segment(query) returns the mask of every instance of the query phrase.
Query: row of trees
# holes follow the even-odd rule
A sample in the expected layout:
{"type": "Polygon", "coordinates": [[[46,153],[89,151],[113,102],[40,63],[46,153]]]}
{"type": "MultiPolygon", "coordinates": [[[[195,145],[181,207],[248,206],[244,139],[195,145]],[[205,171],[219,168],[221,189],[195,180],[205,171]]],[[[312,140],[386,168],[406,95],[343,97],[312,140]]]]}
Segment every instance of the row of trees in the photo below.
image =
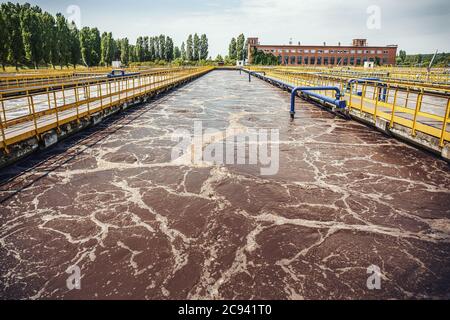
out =
{"type": "Polygon", "coordinates": [[[13,65],[17,68],[22,65],[37,67],[43,64],[63,67],[71,65],[75,68],[77,64],[83,64],[87,66],[111,65],[112,61],[119,60],[126,65],[132,62],[146,62],[163,61],[170,62],[176,59],[181,59],[185,61],[193,61],[206,60],[208,56],[208,39],[206,35],[190,35],[186,42],[180,48],[175,46],[172,38],[164,35],[152,37],[138,37],[135,45],[130,44],[128,38],[114,40],[112,33],[102,33],[96,28],[84,27],[79,31],[74,23],[69,23],[65,17],[59,13],[54,17],[47,12],[43,12],[39,7],[28,4],[21,5],[9,2],[1,4],[0,11],[0,63],[4,70],[6,65],[13,65]]]}
{"type": "Polygon", "coordinates": [[[0,9],[0,62],[4,70],[6,64],[11,64],[17,67],[25,62],[36,67],[41,63],[57,65],[66,65],[79,61],[81,56],[79,33],[74,24],[69,24],[63,15],[59,14],[54,17],[47,12],[43,12],[39,7],[28,4],[21,5],[10,3],[2,3],[0,9]]]}
{"type": "Polygon", "coordinates": [[[182,60],[189,61],[194,61],[205,60],[208,58],[209,50],[209,43],[206,34],[200,36],[196,33],[193,35],[189,35],[187,41],[182,43],[180,52],[182,60]]]}
{"type": "MultiPolygon", "coordinates": [[[[435,54],[422,54],[408,55],[404,50],[400,50],[397,59],[397,65],[405,66],[428,67],[430,64],[435,54]]],[[[433,67],[450,67],[450,53],[438,53],[435,58],[433,63],[433,67]]]]}
{"type": "Polygon", "coordinates": [[[229,51],[228,58],[232,60],[243,60],[247,59],[247,42],[245,37],[244,34],[240,34],[237,38],[232,38],[232,39],[229,45],[229,51]]]}

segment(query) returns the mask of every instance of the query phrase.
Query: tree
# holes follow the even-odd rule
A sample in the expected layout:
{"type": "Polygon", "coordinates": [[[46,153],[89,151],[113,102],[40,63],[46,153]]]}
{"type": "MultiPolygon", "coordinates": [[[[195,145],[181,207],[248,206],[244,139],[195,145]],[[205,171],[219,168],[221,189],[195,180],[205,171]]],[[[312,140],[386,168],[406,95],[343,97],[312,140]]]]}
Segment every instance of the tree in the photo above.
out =
{"type": "Polygon", "coordinates": [[[25,53],[21,30],[20,16],[20,12],[21,8],[19,4],[14,5],[13,3],[1,4],[2,11],[6,19],[6,27],[8,35],[7,39],[8,47],[8,59],[18,70],[19,64],[24,60],[25,53]]]}
{"type": "Polygon", "coordinates": [[[101,60],[101,38],[99,30],[97,28],[93,28],[92,30],[91,28],[91,36],[90,34],[92,45],[92,62],[93,66],[97,66],[100,64],[101,60]]]}
{"type": "Polygon", "coordinates": [[[160,60],[165,60],[166,56],[166,37],[164,35],[160,35],[159,38],[159,49],[160,55],[159,53],[160,60]]]}
{"type": "Polygon", "coordinates": [[[246,39],[244,46],[244,60],[248,59],[248,39],[246,39]]]}
{"type": "Polygon", "coordinates": [[[399,55],[401,61],[403,64],[406,60],[406,56],[407,58],[406,52],[404,50],[400,50],[399,55]]]}
{"type": "Polygon", "coordinates": [[[150,61],[149,54],[149,37],[147,36],[143,38],[143,61],[150,61]]]}
{"type": "Polygon", "coordinates": [[[189,61],[193,60],[193,38],[190,34],[187,40],[186,47],[186,57],[187,61],[189,61]]]}
{"type": "Polygon", "coordinates": [[[61,70],[63,66],[68,66],[70,59],[70,41],[69,43],[70,35],[70,30],[66,19],[60,12],[56,16],[56,56],[55,63],[61,66],[61,70]]]}
{"type": "Polygon", "coordinates": [[[201,36],[200,43],[200,59],[202,60],[206,60],[208,57],[208,53],[209,53],[208,49],[209,49],[208,39],[205,33],[201,36]]]}
{"type": "Polygon", "coordinates": [[[181,52],[178,46],[175,46],[174,49],[173,54],[173,58],[176,59],[180,59],[181,57],[181,52]]]}
{"type": "MultiPolygon", "coordinates": [[[[57,43],[56,36],[57,32],[56,27],[56,23],[54,17],[46,12],[41,15],[42,33],[43,61],[47,64],[52,64],[54,68],[58,61],[57,43]]],[[[80,50],[78,44],[78,51],[80,50]]]]}
{"type": "Polygon", "coordinates": [[[234,39],[233,37],[229,46],[229,58],[233,60],[236,60],[237,58],[237,45],[235,37],[234,39]]]}
{"type": "Polygon", "coordinates": [[[219,54],[216,58],[215,61],[218,62],[223,62],[224,61],[223,57],[219,54]]]}
{"type": "Polygon", "coordinates": [[[70,49],[69,47],[70,53],[70,62],[73,66],[75,70],[78,63],[79,63],[81,58],[80,43],[80,36],[79,31],[76,26],[74,22],[72,22],[70,28],[70,49]]]}
{"type": "Polygon", "coordinates": [[[25,53],[25,58],[33,64],[36,70],[43,57],[43,52],[41,34],[42,36],[41,27],[41,22],[37,11],[30,9],[23,9],[20,16],[22,35],[25,53]]]}
{"type": "Polygon", "coordinates": [[[174,45],[173,40],[169,37],[166,38],[165,47],[165,60],[169,62],[173,60],[174,56],[174,45]]]}
{"type": "Polygon", "coordinates": [[[149,61],[154,61],[156,56],[155,47],[155,39],[154,37],[150,37],[149,42],[149,61]]]}
{"type": "Polygon", "coordinates": [[[136,62],[140,62],[144,61],[144,42],[143,37],[138,37],[136,42],[135,51],[136,62]]]}
{"type": "Polygon", "coordinates": [[[237,60],[244,60],[244,54],[245,38],[244,34],[240,34],[237,39],[236,46],[236,56],[237,60]]]}
{"type": "Polygon", "coordinates": [[[154,44],[155,56],[155,60],[160,60],[162,59],[162,55],[160,45],[159,37],[154,37],[154,44]]]}
{"type": "Polygon", "coordinates": [[[125,38],[120,41],[121,53],[120,60],[121,58],[121,63],[125,65],[128,65],[129,61],[129,42],[128,38],[125,38]]]}
{"type": "Polygon", "coordinates": [[[106,33],[106,32],[102,34],[101,41],[101,63],[107,66],[111,65],[113,60],[115,56],[116,46],[112,33],[106,33]]]}
{"type": "Polygon", "coordinates": [[[8,32],[6,22],[6,17],[3,11],[3,8],[0,8],[0,62],[4,71],[5,71],[5,67],[7,63],[8,53],[9,48],[8,37],[8,32]]]}
{"type": "Polygon", "coordinates": [[[186,53],[186,49],[185,42],[183,42],[181,46],[181,58],[183,61],[187,60],[186,53]]]}
{"type": "Polygon", "coordinates": [[[195,33],[193,40],[193,49],[192,60],[196,61],[199,60],[200,54],[200,39],[197,33],[195,33]]]}
{"type": "MultiPolygon", "coordinates": [[[[102,41],[99,30],[95,28],[90,29],[89,27],[84,27],[80,33],[80,38],[81,50],[82,58],[84,62],[88,67],[100,65],[99,64],[102,60],[102,41]]],[[[106,40],[109,36],[107,34],[105,38],[106,40]]]]}

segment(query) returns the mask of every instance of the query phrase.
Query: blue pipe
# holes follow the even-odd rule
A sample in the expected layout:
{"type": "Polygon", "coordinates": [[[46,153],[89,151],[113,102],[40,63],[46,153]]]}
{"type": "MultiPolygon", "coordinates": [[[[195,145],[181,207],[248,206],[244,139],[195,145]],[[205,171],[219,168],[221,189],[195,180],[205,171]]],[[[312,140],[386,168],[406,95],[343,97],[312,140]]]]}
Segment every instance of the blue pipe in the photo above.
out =
{"type": "Polygon", "coordinates": [[[293,120],[295,117],[295,101],[298,91],[299,91],[308,96],[314,97],[319,99],[323,101],[334,105],[340,109],[346,109],[346,101],[340,99],[342,96],[340,89],[337,87],[325,86],[323,87],[297,87],[292,89],[291,100],[291,109],[290,113],[293,120]],[[336,97],[335,99],[316,93],[310,91],[336,91],[336,97]]]}
{"type": "Polygon", "coordinates": [[[258,72],[254,72],[250,71],[248,72],[249,76],[249,82],[251,82],[251,76],[254,75],[258,74],[259,73],[263,74],[265,77],[266,73],[264,71],[258,72]]]}
{"type": "Polygon", "coordinates": [[[378,78],[362,78],[360,79],[353,79],[348,82],[346,90],[351,90],[351,85],[355,83],[361,84],[362,83],[367,83],[376,84],[378,88],[379,86],[383,88],[382,94],[381,92],[378,97],[378,101],[386,102],[387,92],[387,85],[384,83],[378,78]]]}

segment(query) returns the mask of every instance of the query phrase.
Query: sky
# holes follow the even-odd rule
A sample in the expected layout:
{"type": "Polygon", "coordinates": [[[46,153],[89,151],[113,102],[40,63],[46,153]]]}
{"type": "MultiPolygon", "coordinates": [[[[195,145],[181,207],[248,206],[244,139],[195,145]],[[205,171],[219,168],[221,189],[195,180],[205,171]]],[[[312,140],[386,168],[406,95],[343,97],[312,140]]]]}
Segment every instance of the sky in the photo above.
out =
{"type": "Polygon", "coordinates": [[[410,54],[440,52],[450,52],[450,0],[149,0],[145,1],[141,0],[53,0],[20,1],[20,3],[28,2],[54,14],[61,12],[82,26],[97,27],[102,31],[112,32],[115,38],[128,37],[133,44],[138,36],[150,36],[165,34],[172,37],[178,46],[192,33],[207,34],[210,45],[210,56],[215,57],[219,54],[226,55],[231,38],[243,33],[247,37],[259,37],[261,44],[288,44],[289,42],[316,45],[325,42],[330,45],[335,45],[340,41],[343,45],[350,44],[353,38],[367,38],[369,45],[386,45],[395,44],[410,54]]]}

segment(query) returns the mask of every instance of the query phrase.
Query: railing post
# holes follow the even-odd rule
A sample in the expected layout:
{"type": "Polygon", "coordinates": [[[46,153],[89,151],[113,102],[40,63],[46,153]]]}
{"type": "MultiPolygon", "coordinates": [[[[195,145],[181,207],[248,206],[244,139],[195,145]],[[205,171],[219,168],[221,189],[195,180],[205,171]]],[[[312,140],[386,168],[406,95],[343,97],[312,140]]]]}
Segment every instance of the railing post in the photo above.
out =
{"type": "Polygon", "coordinates": [[[367,83],[364,83],[363,85],[361,97],[360,109],[360,113],[362,116],[363,111],[363,107],[364,99],[366,92],[367,83]]]}
{"type": "Polygon", "coordinates": [[[35,132],[36,136],[39,136],[39,131],[38,129],[36,115],[34,105],[34,101],[32,96],[30,94],[29,96],[29,91],[27,91],[27,95],[28,95],[29,102],[32,112],[33,120],[35,128],[35,132]]]}
{"type": "MultiPolygon", "coordinates": [[[[0,128],[2,137],[2,141],[3,149],[4,147],[6,154],[8,151],[6,142],[6,138],[4,130],[3,120],[1,114],[0,115],[0,128]]],[[[4,103],[2,95],[0,95],[0,98],[3,112],[2,112],[5,117],[4,104],[4,103]]],[[[6,123],[6,116],[5,118],[5,125],[6,123]]]]}
{"type": "Polygon", "coordinates": [[[55,106],[56,118],[57,122],[57,126],[58,130],[60,129],[59,118],[59,114],[57,102],[56,93],[57,92],[53,91],[53,97],[55,106]]]}
{"type": "Polygon", "coordinates": [[[91,113],[90,115],[90,101],[91,97],[90,90],[90,84],[88,84],[90,83],[86,84],[84,88],[85,92],[85,96],[87,97],[87,102],[88,116],[90,117],[91,113]]]}
{"type": "Polygon", "coordinates": [[[100,98],[100,103],[101,111],[103,114],[103,99],[102,88],[102,84],[100,83],[98,83],[98,85],[97,89],[98,95],[100,98]]]}
{"type": "Polygon", "coordinates": [[[80,122],[79,115],[79,103],[78,88],[76,85],[74,89],[75,94],[76,108],[76,112],[77,120],[78,124],[80,122]]]}
{"type": "Polygon", "coordinates": [[[398,87],[397,87],[394,94],[394,98],[393,103],[392,112],[390,124],[390,129],[392,129],[394,127],[395,115],[396,106],[398,94],[398,87]]]}
{"type": "Polygon", "coordinates": [[[108,84],[107,88],[109,87],[110,104],[110,108],[111,107],[113,103],[112,92],[112,88],[111,81],[109,81],[108,84]]]}
{"type": "Polygon", "coordinates": [[[420,112],[422,103],[424,89],[421,89],[421,91],[418,95],[417,101],[416,102],[416,106],[415,110],[414,119],[412,131],[412,136],[415,137],[416,135],[416,129],[418,113],[420,112]]]}
{"type": "Polygon", "coordinates": [[[376,122],[377,118],[378,107],[380,94],[380,86],[376,85],[375,90],[374,90],[376,94],[375,105],[374,113],[373,117],[375,122],[376,122]]]}
{"type": "Polygon", "coordinates": [[[444,147],[445,137],[447,131],[447,127],[448,121],[450,114],[450,99],[449,97],[448,101],[445,115],[443,120],[443,124],[442,131],[440,139],[440,147],[444,147]]]}

